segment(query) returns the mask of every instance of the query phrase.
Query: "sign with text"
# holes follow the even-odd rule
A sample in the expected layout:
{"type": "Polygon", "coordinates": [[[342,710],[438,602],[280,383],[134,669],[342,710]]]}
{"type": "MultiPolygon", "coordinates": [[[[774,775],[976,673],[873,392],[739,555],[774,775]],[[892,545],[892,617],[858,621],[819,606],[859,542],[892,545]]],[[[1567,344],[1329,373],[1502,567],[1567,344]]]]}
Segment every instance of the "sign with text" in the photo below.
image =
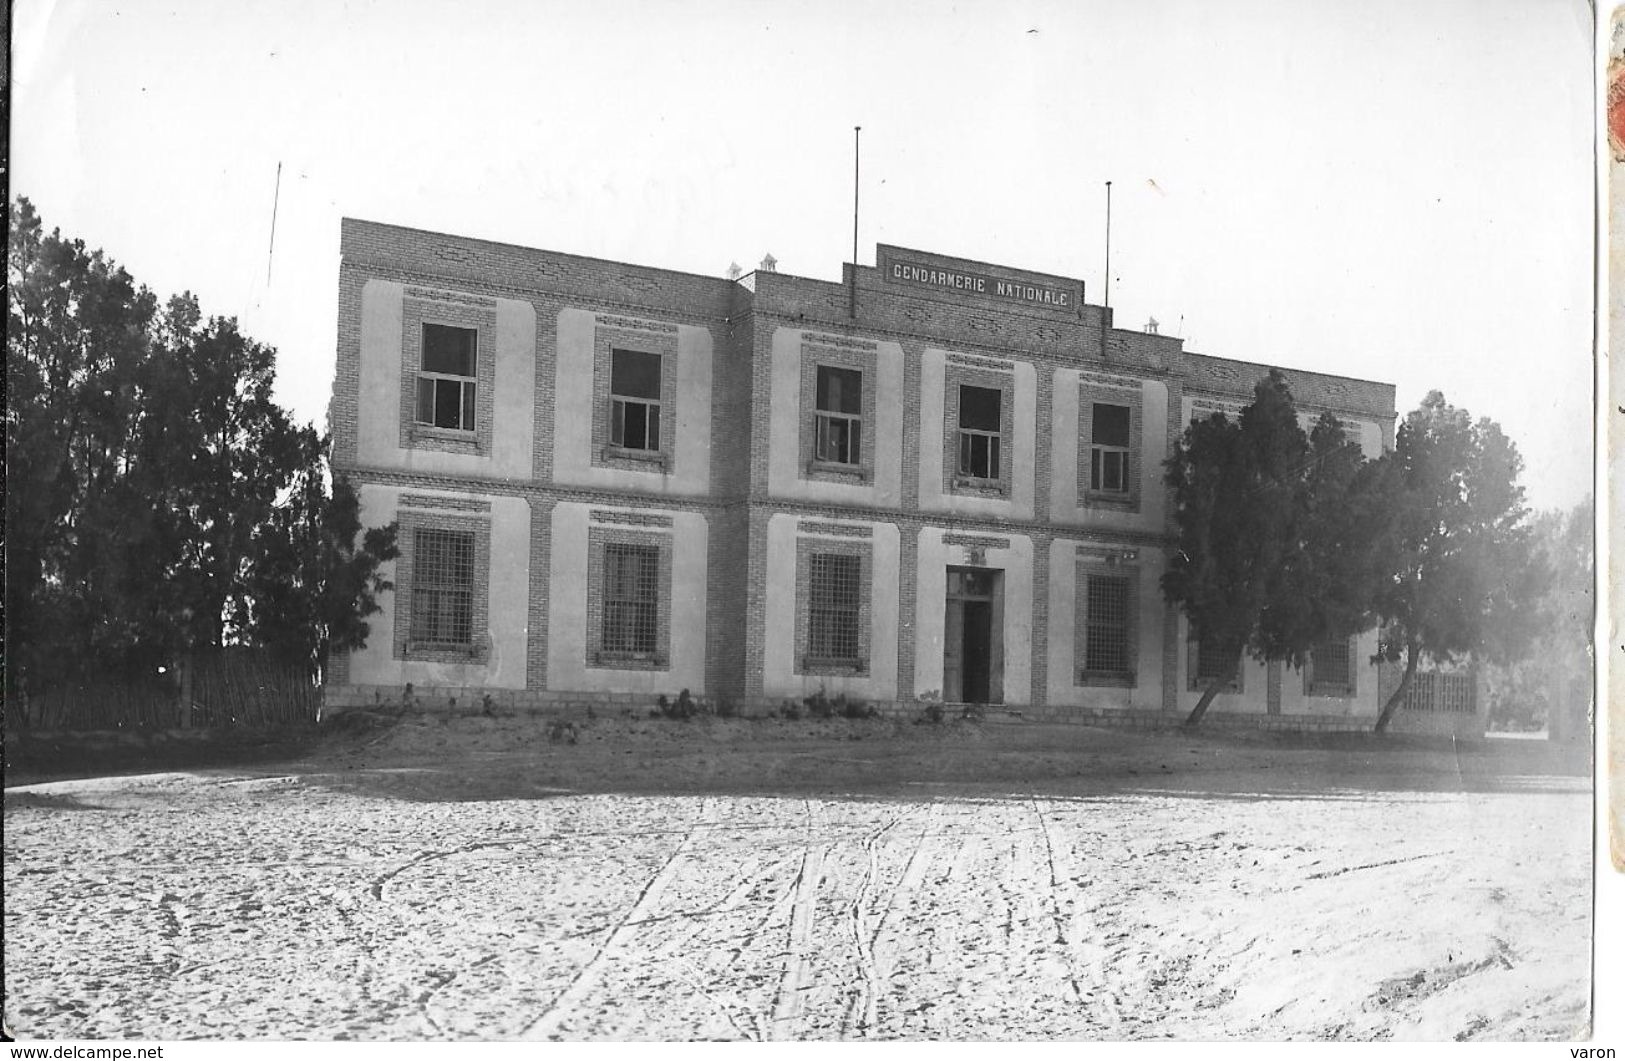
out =
{"type": "Polygon", "coordinates": [[[890,258],[885,267],[886,279],[891,281],[1059,309],[1076,309],[1077,292],[1073,290],[1033,281],[1002,278],[978,272],[896,258],[890,258]]]}

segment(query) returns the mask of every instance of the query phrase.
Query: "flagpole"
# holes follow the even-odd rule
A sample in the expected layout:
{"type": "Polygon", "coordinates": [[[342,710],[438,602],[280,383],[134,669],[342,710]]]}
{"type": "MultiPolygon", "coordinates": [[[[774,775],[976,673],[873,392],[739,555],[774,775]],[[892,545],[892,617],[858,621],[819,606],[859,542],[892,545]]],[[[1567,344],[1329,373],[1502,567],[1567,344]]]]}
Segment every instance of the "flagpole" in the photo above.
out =
{"type": "Polygon", "coordinates": [[[853,221],[853,238],[850,287],[850,315],[854,320],[857,315],[857,280],[858,258],[860,174],[860,162],[861,146],[860,142],[861,126],[854,126],[854,198],[853,221]]]}

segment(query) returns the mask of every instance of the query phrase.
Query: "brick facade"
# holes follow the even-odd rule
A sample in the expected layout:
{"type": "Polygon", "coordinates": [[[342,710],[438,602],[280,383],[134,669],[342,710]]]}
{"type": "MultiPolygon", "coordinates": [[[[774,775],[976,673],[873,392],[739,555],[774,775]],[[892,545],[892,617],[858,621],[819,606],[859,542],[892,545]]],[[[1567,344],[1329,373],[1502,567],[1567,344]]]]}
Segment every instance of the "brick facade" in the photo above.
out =
{"type": "MultiPolygon", "coordinates": [[[[650,682],[688,665],[695,693],[765,704],[844,676],[892,683],[882,705],[905,711],[942,655],[942,601],[920,595],[943,547],[976,559],[975,538],[1030,541],[1031,559],[1010,585],[1032,585],[1011,628],[1028,640],[1002,644],[1002,653],[1024,652],[1031,683],[1001,690],[1004,709],[1039,717],[1171,718],[1189,687],[1179,615],[1142,588],[1137,564],[1111,571],[1129,578],[1129,639],[1136,706],[1129,707],[1112,680],[1076,667],[1090,565],[1051,563],[1051,542],[1141,552],[1143,563],[1162,564],[1172,524],[1159,471],[1191,408],[1244,406],[1268,366],[1190,353],[1177,338],[1119,330],[1076,280],[882,245],[876,267],[846,265],[842,284],[765,271],[732,281],[346,219],[339,276],[338,357],[330,419],[336,470],[360,486],[524,499],[530,524],[513,532],[531,573],[519,614],[479,614],[475,624],[524,628],[524,689],[492,690],[501,702],[538,707],[651,700],[652,685],[620,688],[639,667],[650,682]],[[892,638],[896,661],[855,676],[806,661],[807,567],[812,551],[862,558],[862,654],[892,638]],[[604,547],[619,540],[653,543],[661,555],[660,648],[650,659],[599,666],[604,547]],[[413,386],[425,321],[478,331],[476,417],[473,432],[453,437],[414,425],[413,386]],[[610,358],[620,348],[661,357],[661,436],[658,452],[628,454],[608,445],[610,358]],[[814,460],[813,414],[818,366],[857,371],[862,381],[860,455],[848,468],[814,460]],[[992,482],[958,476],[960,386],[999,390],[1000,469],[992,482]],[[1101,492],[1090,479],[1091,417],[1097,403],[1128,408],[1127,490],[1101,492]],[[692,556],[669,528],[593,518],[578,540],[557,540],[554,511],[582,504],[703,520],[704,550],[692,556]],[[535,384],[528,453],[517,472],[490,459],[507,435],[492,399],[514,372],[535,384]],[[892,267],[904,260],[1013,287],[1028,299],[905,280],[892,267]],[[710,377],[702,402],[682,389],[680,330],[709,337],[710,377]],[[399,394],[364,394],[362,379],[396,327],[399,394]],[[678,466],[677,452],[695,409],[708,410],[709,453],[703,469],[678,466]],[[773,479],[773,425],[794,417],[794,483],[773,479]],[[1055,437],[1056,375],[1076,380],[1077,437],[1055,437]],[[1073,637],[1051,637],[1051,584],[1071,582],[1073,637]],[[942,448],[941,496],[922,510],[921,447],[942,448]],[[901,349],[899,406],[879,402],[881,355],[901,349]],[[605,675],[602,687],[562,688],[548,666],[556,652],[579,673],[605,675]],[[585,610],[561,616],[555,578],[586,580],[585,610]],[[534,339],[499,327],[499,303],[534,313],[534,339]],[[1075,467],[1072,498],[1059,505],[1051,468],[1075,467]],[[839,533],[844,526],[888,528],[886,560],[870,538],[839,533]],[[788,555],[771,543],[775,518],[797,520],[788,555]],[[923,423],[924,387],[940,387],[941,421],[923,423]],[[869,601],[895,598],[895,621],[876,629],[869,601]],[[692,633],[701,660],[676,659],[674,631],[692,633]],[[791,672],[768,671],[783,638],[793,639],[791,672]],[[789,381],[800,401],[785,409],[774,405],[775,381],[789,381]],[[1066,703],[1052,703],[1052,681],[1071,660],[1066,703]],[[1017,466],[1017,432],[1030,432],[1031,466],[1017,466]],[[399,439],[398,451],[365,447],[383,428],[399,439]],[[882,448],[879,425],[890,418],[902,441],[882,448]],[[1016,482],[1032,483],[1032,507],[1014,503],[1016,482]],[[591,381],[571,379],[560,365],[590,365],[591,381]],[[590,453],[570,452],[571,430],[590,440],[590,453]],[[702,585],[680,583],[678,569],[704,571],[702,585]]],[[[1392,386],[1291,370],[1286,375],[1302,408],[1371,423],[1390,445],[1395,424],[1392,386]]],[[[371,703],[393,687],[371,647],[334,665],[330,705],[371,703]]],[[[415,507],[404,498],[393,516],[404,529],[444,522],[477,529],[490,523],[475,512],[415,507]]],[[[477,599],[490,600],[487,583],[510,577],[489,529],[480,532],[477,599]]],[[[394,655],[404,656],[412,557],[396,564],[394,655]]],[[[480,694],[465,668],[445,680],[447,695],[480,694]]],[[[1265,682],[1243,692],[1264,716],[1265,682]]],[[[1279,711],[1279,678],[1269,688],[1279,711]]]]}

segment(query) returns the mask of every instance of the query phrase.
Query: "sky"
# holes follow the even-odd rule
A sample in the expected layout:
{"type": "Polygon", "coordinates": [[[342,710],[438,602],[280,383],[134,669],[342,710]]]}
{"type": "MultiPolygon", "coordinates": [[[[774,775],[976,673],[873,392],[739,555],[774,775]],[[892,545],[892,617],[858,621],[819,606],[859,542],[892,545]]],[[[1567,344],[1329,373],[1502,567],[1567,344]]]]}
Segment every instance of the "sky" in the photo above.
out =
{"type": "Polygon", "coordinates": [[[324,423],[335,363],[339,218],[347,216],[717,276],[772,254],[783,272],[837,281],[852,241],[853,126],[863,126],[859,261],[873,265],[875,243],[890,243],[1084,279],[1088,302],[1101,300],[1107,180],[1112,181],[1111,298],[1119,327],[1142,327],[1150,317],[1197,352],[1394,383],[1401,416],[1431,391],[1500,424],[1522,451],[1530,505],[1567,508],[1592,490],[1593,186],[1592,13],[1576,0],[1296,0],[907,3],[827,2],[280,2],[21,0],[14,6],[12,194],[29,197],[46,223],[105,251],[161,296],[184,290],[278,351],[278,397],[302,420],[324,423]]]}

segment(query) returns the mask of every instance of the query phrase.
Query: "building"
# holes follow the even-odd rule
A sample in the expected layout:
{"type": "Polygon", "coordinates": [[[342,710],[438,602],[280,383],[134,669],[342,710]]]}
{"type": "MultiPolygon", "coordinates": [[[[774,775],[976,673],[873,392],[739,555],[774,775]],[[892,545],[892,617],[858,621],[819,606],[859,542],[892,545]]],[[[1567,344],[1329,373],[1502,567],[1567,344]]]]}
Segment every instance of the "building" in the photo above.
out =
{"type": "MultiPolygon", "coordinates": [[[[682,690],[758,708],[822,690],[913,713],[924,699],[997,705],[1028,717],[1153,720],[1190,710],[1212,666],[1159,592],[1171,517],[1159,467],[1191,418],[1241,409],[1268,366],[1190,353],[1177,338],[1113,327],[1110,311],[1086,301],[1082,281],[882,244],[875,267],[847,265],[843,284],[761,270],[732,281],[352,220],[343,223],[337,380],[330,414],[336,467],[357,485],[367,526],[399,521],[401,553],[367,647],[333,664],[327,703],[333,709],[396,698],[409,682],[420,697],[493,698],[516,707],[652,700],[682,690]]],[[[1209,713],[1284,725],[1368,727],[1379,709],[1374,632],[1321,648],[1305,672],[1248,662],[1209,713]]],[[[1305,419],[1333,412],[1372,457],[1393,443],[1393,386],[1294,370],[1287,374],[1305,419]]]]}

